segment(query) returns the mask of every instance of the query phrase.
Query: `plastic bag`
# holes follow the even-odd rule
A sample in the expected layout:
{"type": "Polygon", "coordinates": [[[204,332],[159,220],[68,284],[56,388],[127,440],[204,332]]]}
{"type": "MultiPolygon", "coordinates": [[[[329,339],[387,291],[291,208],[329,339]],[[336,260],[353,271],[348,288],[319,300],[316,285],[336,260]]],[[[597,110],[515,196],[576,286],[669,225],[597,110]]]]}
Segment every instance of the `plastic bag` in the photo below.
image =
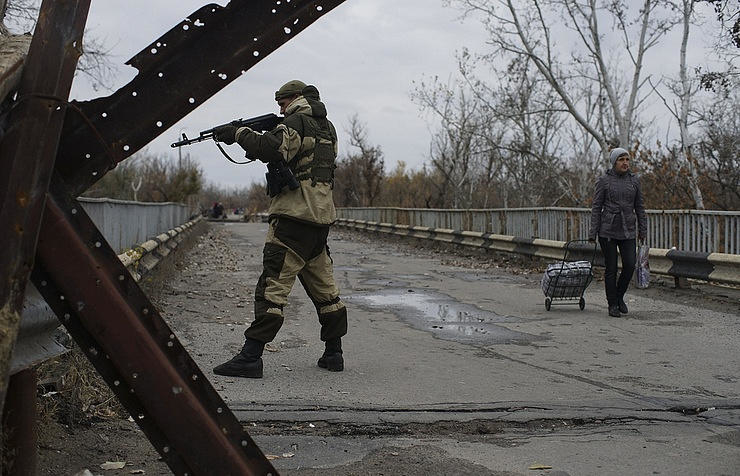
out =
{"type": "Polygon", "coordinates": [[[637,275],[636,278],[636,287],[642,289],[648,288],[650,279],[649,258],[649,246],[646,244],[641,244],[638,248],[636,270],[637,275]]]}

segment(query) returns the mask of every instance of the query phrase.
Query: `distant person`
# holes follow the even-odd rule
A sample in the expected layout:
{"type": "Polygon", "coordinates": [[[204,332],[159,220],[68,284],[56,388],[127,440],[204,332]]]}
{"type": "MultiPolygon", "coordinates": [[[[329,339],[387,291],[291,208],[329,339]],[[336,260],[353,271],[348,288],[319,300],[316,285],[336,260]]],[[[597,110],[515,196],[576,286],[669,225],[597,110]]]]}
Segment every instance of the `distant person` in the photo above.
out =
{"type": "Polygon", "coordinates": [[[218,202],[214,202],[213,208],[212,211],[212,217],[217,219],[221,217],[223,217],[222,216],[224,212],[224,208],[222,204],[218,202]]]}
{"type": "Polygon", "coordinates": [[[263,271],[257,283],[255,294],[255,319],[244,333],[245,342],[240,352],[230,360],[215,367],[213,371],[218,375],[252,378],[261,378],[263,374],[262,356],[265,344],[273,340],[283,324],[283,308],[297,276],[316,308],[320,325],[320,339],[325,342],[325,350],[317,363],[319,367],[334,371],[343,371],[344,365],[341,338],[347,333],[347,313],[333,276],[333,265],[327,244],[327,239],[330,226],[336,219],[336,212],[332,198],[333,176],[337,154],[337,135],[334,126],[327,118],[327,112],[316,87],[294,79],[283,85],[274,95],[283,117],[282,123],[272,130],[262,134],[245,127],[224,126],[216,131],[216,139],[227,144],[237,143],[246,150],[248,156],[257,158],[265,163],[285,161],[300,185],[295,190],[285,186],[271,199],[269,209],[269,226],[263,253],[263,271]]]}
{"type": "Polygon", "coordinates": [[[647,220],[644,208],[640,182],[637,176],[630,171],[630,156],[628,151],[622,148],[616,148],[610,151],[611,168],[597,181],[593,199],[589,240],[594,241],[598,237],[605,263],[605,287],[609,316],[618,317],[629,312],[624,297],[635,269],[636,259],[636,238],[643,242],[647,234],[647,220]],[[621,256],[622,270],[617,280],[618,265],[617,250],[621,256]]]}

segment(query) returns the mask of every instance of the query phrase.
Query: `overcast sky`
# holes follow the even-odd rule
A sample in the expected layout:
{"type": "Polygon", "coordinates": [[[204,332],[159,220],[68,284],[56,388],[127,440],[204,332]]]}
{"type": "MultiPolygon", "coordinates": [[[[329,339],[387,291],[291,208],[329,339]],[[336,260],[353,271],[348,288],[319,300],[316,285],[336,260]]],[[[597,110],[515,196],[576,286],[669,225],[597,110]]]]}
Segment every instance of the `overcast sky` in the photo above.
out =
{"type": "MultiPolygon", "coordinates": [[[[400,160],[416,170],[427,161],[431,126],[410,98],[415,82],[437,76],[445,82],[457,72],[456,53],[466,46],[475,52],[485,51],[486,32],[478,21],[470,18],[463,24],[458,10],[443,6],[443,0],[347,0],[265,58],[148,145],[146,151],[176,158],[177,152],[168,146],[184,132],[193,137],[200,131],[233,119],[278,111],[274,99],[274,91],[289,79],[299,79],[317,86],[340,135],[340,156],[352,151],[346,141],[349,118],[356,114],[366,128],[370,144],[380,146],[385,154],[386,171],[392,171],[400,160]]],[[[109,91],[95,91],[84,76],[79,75],[73,84],[71,98],[82,100],[107,95],[134,79],[136,70],[123,64],[175,25],[208,2],[204,0],[98,0],[92,2],[87,24],[89,34],[108,47],[118,71],[109,91]]],[[[208,182],[230,187],[242,187],[264,179],[265,166],[260,163],[233,165],[221,156],[211,141],[184,148],[203,168],[208,182]]],[[[646,57],[644,74],[653,74],[656,79],[666,74],[674,74],[677,66],[680,28],[676,30],[646,57]]],[[[713,38],[714,16],[709,5],[699,4],[706,24],[704,30],[692,29],[688,64],[706,66],[711,53],[702,41],[713,38]]],[[[645,112],[658,130],[653,133],[662,140],[676,129],[657,96],[653,97],[645,112]]],[[[560,29],[557,40],[565,50],[578,42],[567,29],[560,29]]],[[[236,158],[244,154],[237,145],[226,149],[236,158]]],[[[635,7],[638,0],[628,0],[629,5],[635,7]]],[[[227,0],[215,2],[225,6],[227,0]]],[[[630,67],[624,73],[631,75],[630,67]]]]}
{"type": "MultiPolygon", "coordinates": [[[[442,0],[347,0],[268,56],[146,147],[150,152],[177,155],[169,146],[182,132],[196,136],[199,131],[235,118],[278,112],[273,92],[289,79],[299,79],[317,86],[340,135],[340,155],[348,151],[348,145],[342,140],[349,118],[355,114],[366,127],[370,144],[381,146],[385,154],[386,170],[392,170],[400,159],[413,168],[419,168],[426,159],[430,129],[409,97],[414,81],[436,75],[446,79],[456,71],[455,52],[465,46],[481,44],[486,36],[478,24],[463,24],[458,20],[459,12],[442,6],[442,0]]],[[[122,65],[113,90],[129,82],[137,71],[122,64],[188,15],[207,3],[203,0],[117,1],[92,1],[88,22],[89,32],[110,47],[116,64],[122,65]]],[[[184,148],[202,165],[208,181],[226,186],[244,186],[264,178],[265,166],[261,163],[239,166],[229,163],[220,154],[211,141],[184,148]]],[[[75,81],[71,95],[75,99],[87,99],[110,93],[94,91],[81,75],[75,81]]],[[[236,159],[243,154],[238,145],[228,149],[236,159]]]]}

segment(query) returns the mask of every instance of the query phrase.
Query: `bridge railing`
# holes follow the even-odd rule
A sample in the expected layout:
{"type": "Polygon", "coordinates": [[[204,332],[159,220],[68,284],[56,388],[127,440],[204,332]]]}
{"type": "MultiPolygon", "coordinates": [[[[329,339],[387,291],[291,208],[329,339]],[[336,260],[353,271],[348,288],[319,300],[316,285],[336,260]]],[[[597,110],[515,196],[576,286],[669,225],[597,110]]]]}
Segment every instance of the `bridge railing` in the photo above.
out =
{"type": "MultiPolygon", "coordinates": [[[[340,218],[390,224],[480,232],[519,237],[563,241],[586,238],[590,225],[590,208],[554,208],[482,209],[427,209],[384,207],[354,207],[337,209],[340,218]]],[[[670,210],[647,210],[648,224],[648,242],[651,247],[703,253],[717,253],[740,254],[740,211],[670,210]]]]}
{"type": "Polygon", "coordinates": [[[188,206],[180,203],[168,202],[157,203],[120,200],[107,198],[79,198],[78,200],[92,220],[100,230],[113,249],[119,252],[144,242],[164,232],[175,228],[187,222],[190,215],[188,206]]]}

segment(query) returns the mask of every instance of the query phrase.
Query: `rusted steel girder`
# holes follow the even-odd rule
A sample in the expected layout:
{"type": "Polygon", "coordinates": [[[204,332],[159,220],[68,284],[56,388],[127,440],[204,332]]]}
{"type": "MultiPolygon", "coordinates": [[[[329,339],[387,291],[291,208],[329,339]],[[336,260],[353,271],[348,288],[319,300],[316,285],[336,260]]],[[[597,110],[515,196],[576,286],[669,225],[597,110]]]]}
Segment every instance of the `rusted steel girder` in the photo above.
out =
{"type": "Polygon", "coordinates": [[[278,474],[226,405],[110,247],[77,201],[71,199],[59,180],[54,178],[45,210],[33,276],[34,283],[65,326],[175,474],[206,475],[263,475],[278,474]]]}
{"type": "Polygon", "coordinates": [[[91,121],[88,125],[76,111],[68,111],[57,163],[57,168],[70,187],[70,192],[75,196],[88,188],[119,162],[141,148],[320,17],[340,4],[345,0],[294,0],[290,2],[232,0],[225,8],[212,3],[199,9],[151,44],[126,63],[140,70],[133,80],[110,96],[76,104],[91,121]],[[100,133],[99,137],[90,133],[91,124],[100,133]]]}
{"type": "Polygon", "coordinates": [[[91,0],[44,0],[21,78],[16,104],[5,119],[7,130],[0,144],[0,240],[2,247],[0,254],[0,376],[0,409],[4,401],[9,366],[18,328],[26,285],[33,265],[36,241],[38,236],[45,198],[55,160],[65,109],[63,102],[67,99],[80,51],[82,36],[91,0]]]}

